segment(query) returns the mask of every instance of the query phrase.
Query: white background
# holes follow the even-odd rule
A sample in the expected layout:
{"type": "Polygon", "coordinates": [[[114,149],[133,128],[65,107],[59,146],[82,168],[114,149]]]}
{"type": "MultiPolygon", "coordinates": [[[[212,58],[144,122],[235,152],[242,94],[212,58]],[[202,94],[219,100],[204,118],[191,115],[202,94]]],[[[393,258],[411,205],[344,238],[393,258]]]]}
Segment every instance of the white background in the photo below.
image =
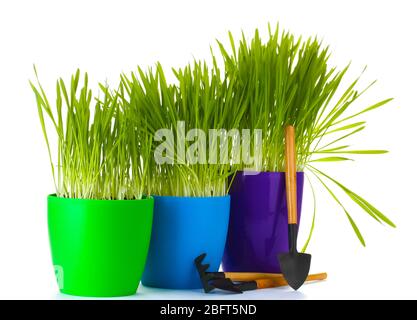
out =
{"type": "MultiPolygon", "coordinates": [[[[355,76],[368,64],[365,80],[378,79],[378,83],[357,106],[388,97],[396,97],[393,103],[367,116],[370,125],[352,144],[357,148],[385,148],[391,150],[388,155],[356,157],[354,162],[321,166],[374,204],[397,224],[396,230],[379,225],[354,205],[347,206],[364,234],[367,245],[364,249],[356,239],[343,213],[324,192],[319,192],[316,230],[308,251],[313,254],[312,271],[326,271],[329,275],[327,282],[306,285],[297,293],[286,288],[262,290],[241,295],[205,295],[198,291],[174,291],[140,288],[135,298],[240,298],[269,299],[374,298],[416,298],[416,242],[417,238],[416,191],[416,122],[417,26],[415,1],[224,1],[104,1],[13,1],[0,2],[0,294],[0,298],[70,298],[58,294],[50,258],[46,220],[46,195],[54,191],[46,150],[38,121],[34,98],[27,81],[34,78],[32,64],[36,64],[44,86],[54,100],[54,82],[59,75],[68,79],[77,67],[89,72],[91,80],[116,82],[120,72],[134,70],[136,65],[151,66],[159,59],[166,68],[182,66],[194,58],[209,58],[209,45],[214,47],[216,38],[226,41],[228,29],[238,35],[241,29],[249,36],[257,26],[265,33],[268,22],[277,23],[298,35],[316,35],[331,47],[332,55],[331,63],[341,67],[352,60],[351,78],[355,76]]],[[[300,243],[305,238],[312,211],[310,190],[306,187],[300,243]]]]}

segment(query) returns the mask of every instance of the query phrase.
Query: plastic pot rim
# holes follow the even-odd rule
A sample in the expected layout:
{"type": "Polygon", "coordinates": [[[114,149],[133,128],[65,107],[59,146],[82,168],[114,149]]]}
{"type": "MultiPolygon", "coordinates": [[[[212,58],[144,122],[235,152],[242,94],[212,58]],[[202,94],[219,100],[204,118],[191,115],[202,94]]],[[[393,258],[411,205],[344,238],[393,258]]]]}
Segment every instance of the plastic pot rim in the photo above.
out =
{"type": "Polygon", "coordinates": [[[54,194],[48,194],[47,198],[50,199],[58,199],[64,201],[79,201],[81,202],[86,201],[91,202],[95,201],[100,202],[131,202],[153,200],[153,196],[145,196],[141,199],[99,199],[79,198],[74,198],[60,197],[55,194],[57,193],[52,193],[54,194]]]}

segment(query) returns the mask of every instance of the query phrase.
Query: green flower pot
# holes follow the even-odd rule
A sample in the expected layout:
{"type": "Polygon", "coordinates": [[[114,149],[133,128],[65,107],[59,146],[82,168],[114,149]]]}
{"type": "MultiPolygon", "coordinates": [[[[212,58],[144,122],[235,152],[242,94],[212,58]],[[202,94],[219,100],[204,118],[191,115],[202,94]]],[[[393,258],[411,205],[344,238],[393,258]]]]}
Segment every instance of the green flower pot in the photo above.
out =
{"type": "Polygon", "coordinates": [[[80,296],[103,297],[111,297],[132,295],[136,293],[145,265],[151,235],[154,199],[150,198],[139,200],[96,200],[61,198],[51,194],[48,198],[48,224],[52,258],[59,288],[62,293],[80,296]]]}

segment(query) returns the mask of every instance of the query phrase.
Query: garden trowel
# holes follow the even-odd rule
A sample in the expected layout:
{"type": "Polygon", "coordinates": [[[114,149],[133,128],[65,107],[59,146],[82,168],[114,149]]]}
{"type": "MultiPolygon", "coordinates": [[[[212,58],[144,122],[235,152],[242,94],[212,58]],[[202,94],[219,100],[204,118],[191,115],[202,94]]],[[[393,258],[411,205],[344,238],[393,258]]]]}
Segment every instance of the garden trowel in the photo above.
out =
{"type": "Polygon", "coordinates": [[[308,276],[311,260],[311,254],[299,253],[297,250],[297,236],[298,232],[297,209],[297,196],[296,173],[296,159],[295,136],[295,131],[294,127],[289,125],[285,129],[285,170],[286,194],[288,213],[288,232],[289,252],[279,254],[278,259],[282,273],[290,286],[295,290],[302,286],[308,276]]]}

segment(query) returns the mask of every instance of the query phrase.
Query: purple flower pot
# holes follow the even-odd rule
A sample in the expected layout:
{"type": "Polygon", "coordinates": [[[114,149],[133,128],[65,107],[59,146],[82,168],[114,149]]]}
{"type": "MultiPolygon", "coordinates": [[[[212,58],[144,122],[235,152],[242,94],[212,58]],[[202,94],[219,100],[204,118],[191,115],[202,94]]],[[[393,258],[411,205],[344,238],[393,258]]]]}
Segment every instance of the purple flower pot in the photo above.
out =
{"type": "MultiPolygon", "coordinates": [[[[236,175],[230,190],[231,200],[231,208],[227,240],[222,262],[223,270],[229,272],[251,272],[274,273],[281,272],[277,257],[278,253],[288,252],[288,223],[284,172],[261,172],[256,175],[239,171],[236,175]]],[[[303,190],[304,172],[297,172],[297,199],[298,219],[300,223],[300,216],[303,190]]]]}

